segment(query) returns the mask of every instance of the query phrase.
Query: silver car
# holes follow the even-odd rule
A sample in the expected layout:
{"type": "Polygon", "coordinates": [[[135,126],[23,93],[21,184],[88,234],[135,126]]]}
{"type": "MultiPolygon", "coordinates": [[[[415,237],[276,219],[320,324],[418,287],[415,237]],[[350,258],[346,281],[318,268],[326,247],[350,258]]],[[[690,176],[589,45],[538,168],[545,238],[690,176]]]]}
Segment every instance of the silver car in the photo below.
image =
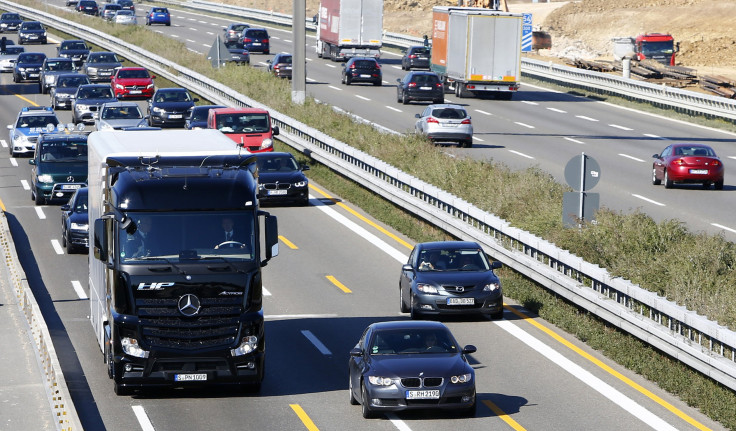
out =
{"type": "Polygon", "coordinates": [[[20,53],[25,52],[25,48],[21,46],[13,45],[7,45],[4,51],[0,52],[0,72],[13,72],[15,63],[20,53]]]}
{"type": "Polygon", "coordinates": [[[426,107],[424,111],[420,114],[415,115],[417,119],[415,126],[415,132],[426,137],[436,144],[445,143],[456,143],[461,147],[469,148],[472,146],[473,130],[471,118],[463,106],[452,104],[434,104],[426,107]]]}
{"type": "Polygon", "coordinates": [[[137,103],[133,102],[113,102],[102,105],[99,114],[95,120],[95,129],[99,131],[114,130],[119,130],[132,127],[136,127],[147,126],[147,123],[137,103]]]}
{"type": "Polygon", "coordinates": [[[117,24],[132,25],[137,25],[137,19],[134,11],[130,10],[122,9],[117,11],[116,11],[112,18],[112,22],[117,24]]]}

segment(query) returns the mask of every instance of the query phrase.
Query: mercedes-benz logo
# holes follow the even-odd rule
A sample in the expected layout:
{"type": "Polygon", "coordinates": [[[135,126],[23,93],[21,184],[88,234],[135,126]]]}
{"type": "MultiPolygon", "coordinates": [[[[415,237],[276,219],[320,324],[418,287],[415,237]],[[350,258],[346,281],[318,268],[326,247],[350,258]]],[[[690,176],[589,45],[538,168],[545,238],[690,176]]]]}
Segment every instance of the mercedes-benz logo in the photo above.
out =
{"type": "Polygon", "coordinates": [[[464,292],[464,286],[456,286],[456,292],[464,292]]]}
{"type": "Polygon", "coordinates": [[[185,316],[190,317],[196,315],[200,311],[201,305],[200,301],[198,297],[192,294],[185,294],[179,298],[178,303],[178,307],[181,314],[185,316]]]}
{"type": "Polygon", "coordinates": [[[74,182],[74,177],[72,176],[68,176],[67,179],[68,182],[74,182]]]}

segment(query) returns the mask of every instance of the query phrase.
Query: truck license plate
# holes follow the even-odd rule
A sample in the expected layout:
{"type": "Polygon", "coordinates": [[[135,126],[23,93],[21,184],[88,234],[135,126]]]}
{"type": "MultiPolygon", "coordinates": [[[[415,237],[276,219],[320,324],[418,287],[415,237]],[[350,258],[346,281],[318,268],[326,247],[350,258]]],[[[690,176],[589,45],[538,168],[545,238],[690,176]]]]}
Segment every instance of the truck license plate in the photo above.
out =
{"type": "Polygon", "coordinates": [[[195,374],[176,374],[175,377],[175,381],[181,382],[188,381],[206,381],[207,379],[207,374],[202,373],[199,373],[195,374]]]}
{"type": "Polygon", "coordinates": [[[406,399],[439,399],[439,390],[423,390],[421,391],[406,391],[406,399]]]}
{"type": "Polygon", "coordinates": [[[447,298],[447,305],[475,305],[474,298],[447,298]]]}

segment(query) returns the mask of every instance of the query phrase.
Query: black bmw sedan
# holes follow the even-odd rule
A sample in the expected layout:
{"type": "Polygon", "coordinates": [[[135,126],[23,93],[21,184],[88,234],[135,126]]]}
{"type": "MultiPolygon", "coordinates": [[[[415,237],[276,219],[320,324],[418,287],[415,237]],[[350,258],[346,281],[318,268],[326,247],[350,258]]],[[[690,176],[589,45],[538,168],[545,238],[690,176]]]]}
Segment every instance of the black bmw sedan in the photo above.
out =
{"type": "Polygon", "coordinates": [[[419,318],[423,315],[476,314],[486,315],[497,319],[503,317],[503,298],[501,284],[493,270],[501,268],[502,264],[496,261],[490,262],[478,243],[461,241],[442,241],[417,244],[410,254],[408,263],[402,266],[399,295],[401,312],[410,313],[413,319],[419,318]]]}
{"type": "Polygon", "coordinates": [[[261,152],[252,154],[257,158],[259,193],[258,191],[259,201],[263,203],[270,202],[292,202],[304,206],[309,205],[308,186],[308,180],[303,171],[310,170],[308,165],[300,165],[292,154],[285,152],[261,152]]]}
{"type": "Polygon", "coordinates": [[[378,412],[423,409],[434,409],[453,410],[467,416],[474,416],[476,407],[475,372],[465,356],[476,351],[475,345],[467,345],[461,349],[447,326],[439,322],[420,321],[373,322],[365,331],[355,347],[350,351],[349,368],[349,397],[352,405],[361,405],[363,418],[373,418],[378,412]]]}

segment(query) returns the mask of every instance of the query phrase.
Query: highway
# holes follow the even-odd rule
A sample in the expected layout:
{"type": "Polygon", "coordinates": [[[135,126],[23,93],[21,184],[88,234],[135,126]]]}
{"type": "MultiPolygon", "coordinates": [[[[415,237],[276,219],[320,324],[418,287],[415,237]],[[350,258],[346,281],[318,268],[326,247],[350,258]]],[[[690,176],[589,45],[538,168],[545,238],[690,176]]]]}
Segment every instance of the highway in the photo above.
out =
{"type": "MultiPolygon", "coordinates": [[[[196,430],[201,429],[346,430],[445,430],[452,427],[467,429],[538,429],[661,430],[722,427],[667,393],[541,320],[528,317],[511,302],[502,321],[469,320],[447,322],[461,344],[475,344],[479,350],[470,357],[476,373],[479,404],[475,419],[434,412],[389,415],[375,420],[363,420],[359,407],[348,404],[347,355],[369,322],[407,318],[399,312],[397,287],[401,264],[405,261],[413,241],[372,221],[359,209],[330,198],[330,193],[314,183],[310,207],[268,209],[279,217],[282,253],[264,269],[267,361],[266,378],[260,395],[246,395],[220,388],[151,391],[124,398],[115,395],[88,319],[87,282],[87,255],[67,255],[61,248],[59,205],[35,206],[29,195],[30,169],[26,158],[8,158],[7,135],[2,137],[0,194],[28,280],[44,313],[83,424],[87,430],[196,430]]],[[[649,182],[648,157],[665,146],[666,138],[707,140],[724,157],[734,137],[652,117],[641,120],[641,114],[540,89],[525,90],[512,103],[463,99],[471,105],[478,139],[473,149],[447,151],[480,158],[493,158],[520,169],[534,163],[553,173],[581,150],[591,154],[600,162],[604,177],[598,187],[605,205],[629,208],[643,205],[634,192],[666,206],[646,205],[655,217],[671,217],[673,210],[691,225],[714,230],[710,223],[729,224],[728,203],[714,204],[715,199],[733,188],[728,181],[724,192],[654,189],[649,182]],[[705,207],[714,214],[700,214],[705,207]],[[627,131],[608,124],[632,128],[627,131]]],[[[396,105],[393,87],[340,86],[338,65],[314,58],[308,62],[309,94],[397,131],[409,130],[420,107],[396,105]]],[[[172,28],[153,28],[176,36],[202,51],[228,21],[174,11],[172,28]]],[[[48,105],[48,96],[37,94],[36,84],[13,84],[9,74],[1,75],[0,122],[10,125],[23,105],[48,105]]],[[[402,74],[394,58],[386,55],[383,80],[390,83],[402,74]]],[[[288,50],[288,34],[273,30],[273,52],[288,50]]],[[[261,68],[267,57],[255,54],[250,61],[261,68]]],[[[26,47],[53,54],[54,46],[26,47]]],[[[69,111],[60,112],[63,121],[71,121],[69,111]]]]}

